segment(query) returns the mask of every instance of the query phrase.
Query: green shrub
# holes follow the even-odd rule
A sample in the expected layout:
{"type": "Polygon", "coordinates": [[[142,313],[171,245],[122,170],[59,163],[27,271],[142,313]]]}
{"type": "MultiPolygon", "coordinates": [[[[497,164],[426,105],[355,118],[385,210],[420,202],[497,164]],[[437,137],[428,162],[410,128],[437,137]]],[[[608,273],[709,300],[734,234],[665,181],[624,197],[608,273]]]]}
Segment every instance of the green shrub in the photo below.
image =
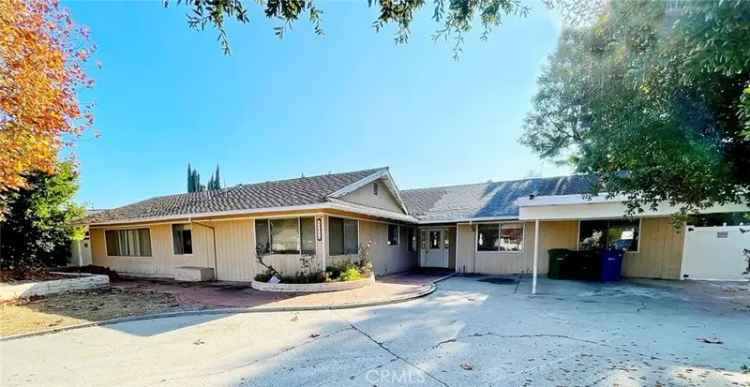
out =
{"type": "Polygon", "coordinates": [[[349,264],[341,274],[340,273],[339,280],[342,281],[351,281],[360,279],[362,276],[359,270],[356,266],[349,264]]]}

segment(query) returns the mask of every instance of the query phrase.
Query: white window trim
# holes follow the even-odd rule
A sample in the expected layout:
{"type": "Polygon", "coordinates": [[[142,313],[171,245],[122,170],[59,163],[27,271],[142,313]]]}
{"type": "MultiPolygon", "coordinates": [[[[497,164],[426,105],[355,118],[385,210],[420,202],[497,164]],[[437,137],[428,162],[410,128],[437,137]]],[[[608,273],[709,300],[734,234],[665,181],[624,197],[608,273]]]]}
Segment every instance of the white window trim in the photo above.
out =
{"type": "Polygon", "coordinates": [[[152,236],[152,231],[151,227],[136,227],[134,228],[129,228],[103,229],[103,235],[105,246],[105,256],[109,258],[114,258],[137,259],[153,259],[154,257],[153,240],[152,236]],[[149,230],[149,235],[151,254],[150,256],[133,256],[109,255],[108,252],[109,252],[106,235],[107,230],[108,231],[134,230],[143,229],[145,228],[149,230]]]}
{"type": "Polygon", "coordinates": [[[195,245],[193,239],[192,231],[193,231],[192,223],[188,222],[182,222],[178,223],[172,223],[169,228],[170,240],[171,255],[174,257],[192,257],[195,252],[195,245]],[[181,224],[186,224],[191,225],[191,247],[193,252],[189,254],[176,254],[174,250],[174,235],[173,226],[181,224]]]}
{"type": "MultiPolygon", "coordinates": [[[[579,219],[578,222],[577,232],[576,247],[576,251],[580,251],[581,222],[584,221],[610,220],[621,220],[618,218],[606,218],[602,219],[579,219]]],[[[627,250],[626,249],[625,254],[635,254],[640,253],[642,230],[643,230],[642,225],[643,217],[638,217],[638,230],[637,249],[633,251],[627,250]]]]}
{"type": "Polygon", "coordinates": [[[524,253],[526,249],[525,247],[526,237],[526,222],[488,222],[486,223],[477,223],[476,226],[474,242],[474,250],[475,254],[484,255],[510,254],[515,255],[524,253]],[[479,236],[479,224],[484,225],[491,224],[498,224],[498,238],[500,238],[500,234],[503,224],[520,224],[522,230],[521,249],[517,251],[508,251],[499,249],[491,251],[478,250],[479,236]]]}

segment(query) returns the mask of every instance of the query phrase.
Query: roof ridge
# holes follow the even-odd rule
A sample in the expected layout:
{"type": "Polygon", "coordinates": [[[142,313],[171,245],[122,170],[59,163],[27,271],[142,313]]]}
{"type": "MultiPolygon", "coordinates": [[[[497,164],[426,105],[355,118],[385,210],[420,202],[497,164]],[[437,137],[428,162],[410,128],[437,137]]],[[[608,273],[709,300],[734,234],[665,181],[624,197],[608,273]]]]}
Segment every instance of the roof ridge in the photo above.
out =
{"type": "Polygon", "coordinates": [[[545,177],[534,177],[506,180],[490,181],[486,182],[462,184],[448,185],[431,187],[427,187],[404,189],[400,192],[417,191],[422,191],[438,189],[449,188],[465,187],[481,185],[485,185],[493,183],[507,183],[524,181],[535,180],[554,179],[556,178],[571,177],[590,176],[585,174],[572,174],[568,175],[561,175],[545,177]]]}
{"type": "Polygon", "coordinates": [[[225,195],[239,188],[245,187],[258,186],[270,183],[280,183],[330,176],[336,176],[368,172],[374,173],[381,170],[388,169],[387,165],[386,167],[382,167],[342,172],[320,174],[309,176],[276,180],[272,180],[250,183],[241,183],[225,187],[218,190],[209,190],[194,192],[185,192],[154,196],[134,202],[111,208],[104,210],[107,211],[143,203],[154,200],[181,197],[189,197],[192,199],[202,196],[214,196],[225,195]]]}
{"type": "Polygon", "coordinates": [[[384,169],[388,169],[388,167],[381,167],[377,168],[374,168],[342,172],[330,173],[326,173],[309,176],[290,178],[275,180],[269,180],[260,182],[248,183],[240,183],[232,187],[259,185],[269,183],[277,183],[316,178],[320,177],[331,176],[345,175],[371,171],[373,173],[384,169]]]}

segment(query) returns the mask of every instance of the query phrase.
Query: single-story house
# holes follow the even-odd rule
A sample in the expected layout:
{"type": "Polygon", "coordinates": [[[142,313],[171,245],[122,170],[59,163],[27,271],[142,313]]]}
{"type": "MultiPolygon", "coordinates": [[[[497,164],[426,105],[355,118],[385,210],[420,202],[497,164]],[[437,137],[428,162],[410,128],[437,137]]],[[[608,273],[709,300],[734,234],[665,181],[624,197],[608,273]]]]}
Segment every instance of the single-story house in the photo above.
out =
{"type": "Polygon", "coordinates": [[[721,224],[698,224],[676,229],[670,216],[676,210],[668,205],[630,219],[626,217],[622,198],[587,197],[592,182],[583,175],[540,178],[407,190],[400,190],[387,168],[373,169],[233,186],[219,190],[156,197],[88,216],[92,263],[134,276],[174,278],[176,269],[183,266],[211,268],[217,280],[249,281],[264,270],[256,258],[260,255],[278,270],[294,275],[304,262],[321,268],[345,261],[353,261],[366,251],[378,276],[419,267],[439,267],[463,273],[507,274],[512,273],[547,273],[549,248],[581,249],[616,245],[628,250],[622,265],[624,276],[671,279],[690,278],[743,279],[744,260],[734,252],[737,246],[750,243],[740,224],[727,224],[726,219],[739,219],[750,210],[747,206],[729,205],[706,210],[707,217],[696,222],[721,224]],[[685,237],[692,230],[702,238],[685,237]]]}

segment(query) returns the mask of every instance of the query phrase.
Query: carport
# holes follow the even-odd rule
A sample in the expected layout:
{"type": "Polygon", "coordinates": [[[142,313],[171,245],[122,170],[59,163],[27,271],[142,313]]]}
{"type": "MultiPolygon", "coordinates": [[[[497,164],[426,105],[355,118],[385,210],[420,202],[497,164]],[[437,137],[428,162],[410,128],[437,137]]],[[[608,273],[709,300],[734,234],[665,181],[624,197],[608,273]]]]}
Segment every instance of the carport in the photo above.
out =
{"type": "MultiPolygon", "coordinates": [[[[636,241],[635,249],[628,248],[622,271],[624,276],[669,279],[684,279],[685,263],[693,267],[697,265],[710,266],[708,262],[712,255],[712,248],[703,247],[700,243],[686,243],[693,239],[693,235],[686,239],[684,230],[687,226],[678,230],[671,226],[671,216],[679,211],[678,207],[665,204],[641,214],[634,218],[627,218],[626,198],[622,196],[607,197],[607,193],[589,197],[577,194],[573,195],[530,196],[517,199],[515,203],[519,208],[519,220],[534,222],[534,236],[532,270],[532,294],[536,294],[537,290],[540,260],[549,258],[540,255],[542,250],[567,247],[554,245],[560,236],[544,235],[544,223],[568,221],[577,221],[578,225],[575,238],[577,251],[585,241],[586,224],[608,222],[622,222],[626,220],[638,226],[631,228],[636,231],[630,238],[636,241]]],[[[717,206],[702,210],[700,214],[723,214],[750,211],[747,205],[728,204],[723,206],[717,206]]],[[[749,247],[743,236],[750,240],[750,225],[747,233],[732,229],[733,241],[742,239],[749,247]]],[[[735,271],[740,260],[731,262],[735,271]]],[[[715,234],[713,239],[720,238],[725,234],[715,234]]],[[[732,247],[740,244],[732,242],[732,247]]]]}

